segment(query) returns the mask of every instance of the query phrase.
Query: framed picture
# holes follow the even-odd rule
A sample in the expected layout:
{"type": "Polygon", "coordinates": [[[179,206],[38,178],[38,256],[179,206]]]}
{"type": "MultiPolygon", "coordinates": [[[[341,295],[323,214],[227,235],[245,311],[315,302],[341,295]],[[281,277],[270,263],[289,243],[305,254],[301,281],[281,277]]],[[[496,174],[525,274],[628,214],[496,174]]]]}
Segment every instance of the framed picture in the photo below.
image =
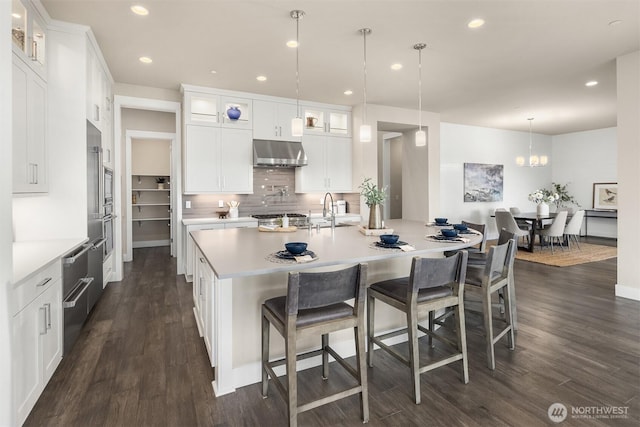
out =
{"type": "Polygon", "coordinates": [[[503,175],[504,166],[495,164],[464,163],[464,202],[494,202],[503,200],[503,175]]]}
{"type": "Polygon", "coordinates": [[[617,210],[618,198],[617,191],[618,193],[617,183],[593,183],[593,209],[610,210],[617,210]]]}

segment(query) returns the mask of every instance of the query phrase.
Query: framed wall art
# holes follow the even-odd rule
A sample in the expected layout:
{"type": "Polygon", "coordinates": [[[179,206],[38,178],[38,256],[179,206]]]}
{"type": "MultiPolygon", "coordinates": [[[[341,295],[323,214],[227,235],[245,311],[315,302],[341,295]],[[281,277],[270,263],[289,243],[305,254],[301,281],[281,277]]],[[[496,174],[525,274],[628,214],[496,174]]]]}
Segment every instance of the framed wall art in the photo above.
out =
{"type": "Polygon", "coordinates": [[[618,200],[618,192],[617,183],[593,183],[593,208],[603,210],[617,210],[618,200]]]}
{"type": "Polygon", "coordinates": [[[503,201],[503,186],[504,166],[495,164],[464,163],[464,202],[492,202],[503,201]]]}

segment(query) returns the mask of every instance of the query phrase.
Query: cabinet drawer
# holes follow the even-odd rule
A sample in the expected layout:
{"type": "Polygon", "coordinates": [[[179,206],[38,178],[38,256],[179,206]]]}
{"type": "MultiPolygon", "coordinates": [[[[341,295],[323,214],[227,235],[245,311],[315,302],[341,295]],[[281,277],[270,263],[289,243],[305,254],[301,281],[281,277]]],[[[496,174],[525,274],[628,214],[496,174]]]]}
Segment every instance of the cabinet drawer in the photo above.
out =
{"type": "Polygon", "coordinates": [[[48,288],[52,284],[60,280],[62,275],[60,258],[56,260],[19,282],[13,285],[12,290],[12,304],[11,311],[12,315],[16,314],[48,288]]]}

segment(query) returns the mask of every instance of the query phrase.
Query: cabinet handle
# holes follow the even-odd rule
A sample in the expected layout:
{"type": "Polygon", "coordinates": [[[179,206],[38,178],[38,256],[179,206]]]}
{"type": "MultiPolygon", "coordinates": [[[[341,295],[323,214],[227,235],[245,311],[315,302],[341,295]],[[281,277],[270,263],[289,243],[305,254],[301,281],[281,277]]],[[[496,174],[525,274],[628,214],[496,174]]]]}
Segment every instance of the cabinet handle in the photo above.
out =
{"type": "Polygon", "coordinates": [[[222,189],[225,189],[226,187],[226,176],[223,176],[222,179],[222,189]]]}
{"type": "Polygon", "coordinates": [[[278,136],[278,126],[274,126],[274,136],[278,136]]]}
{"type": "Polygon", "coordinates": [[[199,295],[202,296],[202,278],[199,278],[199,295]]]}
{"type": "Polygon", "coordinates": [[[45,305],[44,303],[45,313],[45,324],[46,330],[52,329],[51,328],[51,305],[50,303],[46,303],[45,305]]]}
{"type": "Polygon", "coordinates": [[[95,104],[94,105],[94,121],[98,122],[100,119],[100,109],[99,105],[95,104]]]}
{"type": "Polygon", "coordinates": [[[38,51],[38,44],[36,41],[32,41],[31,46],[31,58],[33,61],[37,61],[38,59],[37,53],[38,51]]]}
{"type": "Polygon", "coordinates": [[[41,328],[39,334],[41,335],[45,335],[47,332],[46,306],[43,306],[39,308],[39,313],[42,313],[42,318],[43,322],[41,323],[41,328]],[[44,328],[42,328],[43,325],[44,328]]]}
{"type": "Polygon", "coordinates": [[[282,136],[282,129],[280,125],[279,128],[279,136],[282,136]]]}
{"type": "Polygon", "coordinates": [[[34,184],[38,184],[39,182],[39,178],[38,163],[34,164],[34,184]]]}
{"type": "Polygon", "coordinates": [[[47,277],[37,284],[36,287],[41,287],[45,285],[50,281],[53,279],[51,277],[47,277]]]}

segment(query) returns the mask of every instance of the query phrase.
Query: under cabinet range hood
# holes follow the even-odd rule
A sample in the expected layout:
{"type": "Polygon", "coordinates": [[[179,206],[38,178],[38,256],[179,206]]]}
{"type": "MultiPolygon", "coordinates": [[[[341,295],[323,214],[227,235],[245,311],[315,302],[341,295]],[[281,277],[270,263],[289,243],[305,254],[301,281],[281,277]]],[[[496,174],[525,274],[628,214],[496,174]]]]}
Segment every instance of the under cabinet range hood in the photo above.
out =
{"type": "Polygon", "coordinates": [[[254,166],[259,167],[297,167],[307,165],[307,157],[305,153],[301,142],[266,140],[253,140],[253,152],[254,166]]]}

